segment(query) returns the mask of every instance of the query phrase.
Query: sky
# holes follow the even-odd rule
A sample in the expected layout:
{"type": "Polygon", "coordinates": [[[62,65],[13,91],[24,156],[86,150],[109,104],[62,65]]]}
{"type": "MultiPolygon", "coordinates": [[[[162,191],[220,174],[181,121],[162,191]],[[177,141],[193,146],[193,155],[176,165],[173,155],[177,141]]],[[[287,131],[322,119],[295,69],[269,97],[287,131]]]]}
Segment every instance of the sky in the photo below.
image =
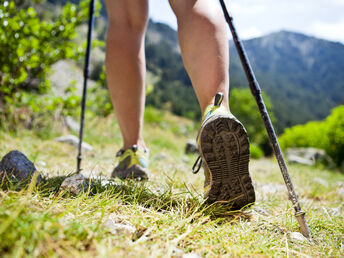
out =
{"type": "MultiPolygon", "coordinates": [[[[234,18],[234,22],[238,31],[240,39],[248,39],[261,36],[269,33],[281,30],[286,30],[298,32],[324,39],[344,43],[344,0],[225,0],[228,9],[234,18]]],[[[150,6],[150,17],[155,21],[163,22],[168,24],[175,29],[177,28],[176,20],[167,0],[149,0],[150,6]]],[[[214,4],[218,4],[218,0],[213,0],[214,4]]]]}

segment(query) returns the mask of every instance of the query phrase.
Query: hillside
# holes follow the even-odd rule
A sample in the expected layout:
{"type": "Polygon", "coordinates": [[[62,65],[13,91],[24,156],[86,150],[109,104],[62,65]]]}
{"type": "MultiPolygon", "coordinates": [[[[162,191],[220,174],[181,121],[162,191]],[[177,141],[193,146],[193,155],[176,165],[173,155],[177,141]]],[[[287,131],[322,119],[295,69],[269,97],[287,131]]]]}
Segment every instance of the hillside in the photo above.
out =
{"type": "MultiPolygon", "coordinates": [[[[323,40],[297,33],[285,31],[273,33],[263,37],[245,41],[244,44],[253,67],[263,90],[270,96],[274,106],[274,112],[279,121],[279,127],[288,127],[295,124],[303,123],[309,120],[318,120],[323,118],[328,115],[330,109],[335,106],[343,103],[344,99],[344,45],[337,43],[323,40]]],[[[231,45],[232,58],[231,65],[232,85],[246,85],[243,73],[233,45],[231,45]]]]}

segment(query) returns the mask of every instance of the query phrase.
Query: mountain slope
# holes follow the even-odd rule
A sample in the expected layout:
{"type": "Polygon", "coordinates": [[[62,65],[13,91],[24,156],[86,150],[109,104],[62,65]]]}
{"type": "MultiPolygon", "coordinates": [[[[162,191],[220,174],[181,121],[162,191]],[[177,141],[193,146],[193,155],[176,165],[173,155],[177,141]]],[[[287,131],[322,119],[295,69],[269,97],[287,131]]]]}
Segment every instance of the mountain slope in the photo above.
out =
{"type": "MultiPolygon", "coordinates": [[[[244,41],[247,52],[262,88],[271,98],[274,105],[274,111],[279,121],[279,128],[311,120],[321,119],[327,116],[331,108],[344,102],[344,45],[337,43],[323,40],[297,33],[285,31],[281,31],[260,38],[244,41]]],[[[232,85],[247,85],[244,79],[244,74],[240,66],[239,59],[234,48],[233,44],[231,44],[231,50],[232,56],[231,65],[232,85]]]]}

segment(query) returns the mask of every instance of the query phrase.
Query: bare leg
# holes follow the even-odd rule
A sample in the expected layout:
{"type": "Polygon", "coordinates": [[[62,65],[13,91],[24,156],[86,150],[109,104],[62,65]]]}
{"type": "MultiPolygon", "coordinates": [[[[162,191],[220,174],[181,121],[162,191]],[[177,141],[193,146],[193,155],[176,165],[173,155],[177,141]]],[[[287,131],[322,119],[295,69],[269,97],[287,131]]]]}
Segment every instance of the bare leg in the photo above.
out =
{"type": "Polygon", "coordinates": [[[223,92],[225,97],[223,103],[228,109],[229,73],[228,75],[229,63],[228,41],[226,27],[221,10],[215,0],[169,0],[172,8],[178,20],[178,32],[182,55],[184,64],[189,75],[196,93],[200,105],[203,112],[206,107],[213,102],[214,97],[217,92],[223,92]]]}
{"type": "Polygon", "coordinates": [[[145,65],[144,38],[148,17],[148,0],[106,0],[106,5],[109,24],[107,36],[106,57],[106,71],[109,90],[112,101],[121,131],[123,139],[123,149],[128,148],[135,144],[145,148],[145,145],[142,136],[143,117],[145,101],[145,76],[146,70],[145,65]]]}

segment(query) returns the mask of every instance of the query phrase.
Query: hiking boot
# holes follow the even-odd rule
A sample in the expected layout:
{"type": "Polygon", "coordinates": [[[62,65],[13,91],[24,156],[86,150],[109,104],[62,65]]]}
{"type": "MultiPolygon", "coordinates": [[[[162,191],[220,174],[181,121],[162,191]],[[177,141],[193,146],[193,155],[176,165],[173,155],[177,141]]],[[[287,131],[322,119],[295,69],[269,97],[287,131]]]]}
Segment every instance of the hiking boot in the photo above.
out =
{"type": "Polygon", "coordinates": [[[141,150],[143,149],[138,149],[138,145],[133,145],[132,147],[125,150],[121,149],[116,155],[119,159],[118,165],[116,166],[111,175],[111,177],[117,177],[121,179],[125,179],[129,178],[130,179],[147,180],[149,176],[148,165],[148,149],[141,150]]]}
{"type": "Polygon", "coordinates": [[[203,162],[204,174],[205,172],[204,196],[208,203],[221,202],[228,203],[236,210],[255,202],[255,193],[251,178],[249,174],[249,162],[250,152],[248,135],[244,127],[225,107],[221,106],[223,95],[222,93],[217,93],[215,99],[215,104],[207,107],[204,113],[200,130],[197,139],[200,155],[193,168],[193,172],[197,174],[203,162]]]}

